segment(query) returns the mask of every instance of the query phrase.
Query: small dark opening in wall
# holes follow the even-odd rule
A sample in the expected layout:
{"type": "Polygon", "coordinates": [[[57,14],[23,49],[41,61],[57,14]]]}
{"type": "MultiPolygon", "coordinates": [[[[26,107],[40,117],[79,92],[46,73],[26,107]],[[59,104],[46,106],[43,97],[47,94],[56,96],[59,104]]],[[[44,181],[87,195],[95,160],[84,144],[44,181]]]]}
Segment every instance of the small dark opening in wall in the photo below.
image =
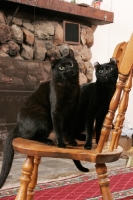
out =
{"type": "Polygon", "coordinates": [[[65,43],[74,44],[79,44],[80,42],[80,24],[76,23],[69,22],[67,21],[63,21],[64,37],[64,41],[65,43]]]}

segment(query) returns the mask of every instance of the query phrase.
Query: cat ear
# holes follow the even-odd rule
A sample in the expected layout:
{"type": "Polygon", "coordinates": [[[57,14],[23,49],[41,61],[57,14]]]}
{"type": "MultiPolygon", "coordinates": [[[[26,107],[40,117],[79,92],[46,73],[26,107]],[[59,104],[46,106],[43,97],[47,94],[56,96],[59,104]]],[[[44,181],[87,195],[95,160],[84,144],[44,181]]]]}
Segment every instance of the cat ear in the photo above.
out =
{"type": "Polygon", "coordinates": [[[94,63],[94,68],[96,69],[100,64],[97,62],[94,63]]]}
{"type": "Polygon", "coordinates": [[[114,58],[110,58],[110,63],[112,63],[116,65],[117,65],[117,60],[114,58]]]}
{"type": "Polygon", "coordinates": [[[74,58],[74,53],[72,49],[69,50],[69,55],[74,58]]]}
{"type": "Polygon", "coordinates": [[[54,66],[58,59],[59,59],[56,54],[57,53],[52,53],[54,54],[49,55],[49,60],[51,64],[51,66],[54,66]]]}
{"type": "Polygon", "coordinates": [[[53,64],[55,63],[56,59],[57,58],[53,55],[52,54],[49,58],[50,63],[53,64]]]}

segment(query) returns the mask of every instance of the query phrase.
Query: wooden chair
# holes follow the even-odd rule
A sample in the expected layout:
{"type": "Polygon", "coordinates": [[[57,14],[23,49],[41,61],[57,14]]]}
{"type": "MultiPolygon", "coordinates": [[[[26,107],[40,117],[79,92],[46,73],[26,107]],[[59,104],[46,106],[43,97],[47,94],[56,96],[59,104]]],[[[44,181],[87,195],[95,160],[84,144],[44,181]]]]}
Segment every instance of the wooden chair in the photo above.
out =
{"type": "Polygon", "coordinates": [[[19,138],[14,139],[13,144],[14,150],[22,154],[28,155],[24,163],[22,169],[22,175],[20,178],[20,185],[18,193],[15,200],[33,200],[34,191],[37,181],[38,171],[38,167],[42,157],[46,157],[74,159],[92,162],[95,163],[96,170],[98,177],[98,183],[101,191],[102,199],[105,200],[112,200],[113,198],[109,186],[110,181],[107,174],[107,168],[105,163],[113,162],[119,159],[123,149],[118,145],[122,127],[125,116],[126,109],[127,109],[129,93],[131,87],[132,81],[132,66],[133,60],[132,56],[133,52],[133,33],[128,43],[121,43],[116,46],[113,56],[117,58],[118,62],[119,72],[119,79],[117,85],[116,91],[111,101],[110,105],[109,110],[104,121],[99,142],[96,148],[91,150],[84,150],[83,143],[79,142],[77,147],[71,147],[69,146],[65,149],[59,148],[55,146],[50,146],[37,142],[19,138]],[[112,130],[112,125],[117,107],[118,109],[118,113],[116,117],[115,122],[114,130],[112,130]],[[112,136],[111,141],[108,141],[109,136],[111,131],[112,131],[112,136]]]}

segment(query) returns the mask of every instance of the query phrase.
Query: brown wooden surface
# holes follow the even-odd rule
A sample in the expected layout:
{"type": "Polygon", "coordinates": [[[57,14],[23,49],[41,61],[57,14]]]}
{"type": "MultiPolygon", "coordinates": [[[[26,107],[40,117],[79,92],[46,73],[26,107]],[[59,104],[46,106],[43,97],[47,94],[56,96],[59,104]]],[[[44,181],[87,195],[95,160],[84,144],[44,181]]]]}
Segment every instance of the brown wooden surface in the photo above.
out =
{"type": "Polygon", "coordinates": [[[6,1],[13,2],[27,5],[34,6],[40,8],[47,9],[53,11],[55,11],[61,14],[64,13],[71,16],[75,16],[85,19],[83,20],[87,20],[92,23],[90,24],[98,25],[102,25],[106,24],[113,23],[114,17],[114,13],[112,12],[107,11],[98,9],[91,7],[85,7],[77,4],[71,3],[66,2],[58,0],[21,0],[8,0],[6,1]]]}
{"type": "Polygon", "coordinates": [[[28,186],[31,181],[31,178],[32,172],[34,168],[34,157],[32,156],[27,156],[27,158],[23,165],[22,170],[22,176],[20,178],[20,182],[21,188],[20,186],[16,197],[15,200],[26,200],[27,196],[27,190],[28,186]]]}
{"type": "Polygon", "coordinates": [[[110,182],[110,178],[109,180],[107,173],[107,168],[105,164],[96,164],[96,171],[98,175],[98,182],[102,195],[102,199],[105,200],[113,200],[113,196],[112,196],[109,186],[110,182]]]}
{"type": "Polygon", "coordinates": [[[126,75],[129,73],[131,68],[133,64],[133,58],[132,54],[133,50],[133,33],[132,33],[128,42],[122,42],[117,45],[115,49],[112,57],[116,58],[118,62],[118,66],[119,70],[120,73],[126,75]]]}
{"type": "Polygon", "coordinates": [[[117,134],[116,133],[117,137],[115,141],[115,145],[114,148],[118,148],[117,147],[119,143],[119,139],[122,131],[123,125],[123,123],[125,119],[125,114],[128,106],[129,98],[129,92],[131,91],[132,83],[132,68],[129,75],[129,76],[124,87],[124,89],[121,99],[118,109],[118,115],[117,113],[116,121],[114,129],[115,129],[117,134]]]}
{"type": "Polygon", "coordinates": [[[118,69],[120,67],[124,54],[128,43],[126,42],[121,42],[123,43],[119,43],[116,47],[115,49],[112,57],[117,59],[117,61],[118,69]]]}
{"type": "Polygon", "coordinates": [[[46,157],[61,158],[74,159],[88,161],[96,163],[105,163],[112,162],[118,160],[121,154],[123,149],[120,147],[119,147],[115,150],[113,152],[109,152],[107,149],[103,149],[102,153],[98,153],[97,154],[96,149],[89,150],[85,150],[84,147],[84,143],[82,142],[78,143],[78,145],[77,147],[73,147],[67,146],[67,148],[59,148],[56,146],[50,146],[34,141],[24,139],[20,138],[16,138],[13,142],[13,146],[16,151],[20,153],[32,156],[42,157],[46,157]]]}
{"type": "Polygon", "coordinates": [[[37,183],[38,173],[38,167],[41,161],[41,158],[39,157],[34,157],[34,166],[31,177],[31,181],[28,186],[27,191],[27,196],[26,200],[33,200],[34,192],[35,187],[37,183]]]}

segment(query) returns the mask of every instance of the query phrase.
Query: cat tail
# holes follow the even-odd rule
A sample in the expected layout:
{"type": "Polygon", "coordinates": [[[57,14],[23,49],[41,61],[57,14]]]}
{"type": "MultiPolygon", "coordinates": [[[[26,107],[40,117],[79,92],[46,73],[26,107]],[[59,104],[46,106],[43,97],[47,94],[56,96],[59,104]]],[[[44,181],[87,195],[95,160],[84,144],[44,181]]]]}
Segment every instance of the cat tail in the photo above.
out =
{"type": "Polygon", "coordinates": [[[16,133],[16,129],[15,129],[11,131],[10,131],[6,139],[5,138],[3,153],[3,158],[1,171],[0,176],[0,189],[3,186],[7,178],[11,168],[14,156],[14,150],[12,144],[12,142],[15,137],[16,133]]]}
{"type": "Polygon", "coordinates": [[[89,169],[82,166],[80,161],[78,160],[73,160],[74,163],[79,170],[83,172],[89,172],[89,169]]]}

